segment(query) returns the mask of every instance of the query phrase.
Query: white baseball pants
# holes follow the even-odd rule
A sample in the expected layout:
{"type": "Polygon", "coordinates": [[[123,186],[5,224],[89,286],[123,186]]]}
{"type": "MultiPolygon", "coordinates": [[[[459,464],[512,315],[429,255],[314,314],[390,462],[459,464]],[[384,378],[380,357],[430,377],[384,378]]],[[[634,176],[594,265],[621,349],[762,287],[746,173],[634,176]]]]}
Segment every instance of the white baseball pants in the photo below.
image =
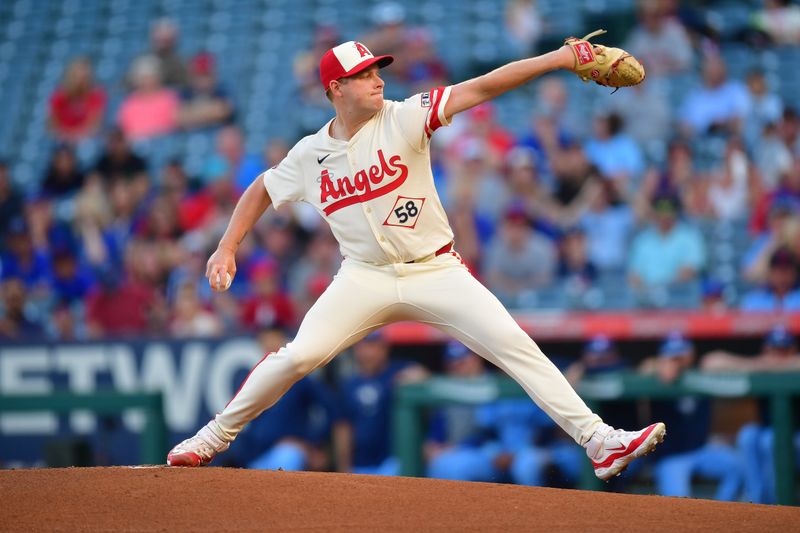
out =
{"type": "Polygon", "coordinates": [[[291,385],[376,329],[395,321],[412,320],[432,325],[455,337],[473,351],[502,369],[521,385],[534,402],[577,442],[582,445],[588,441],[601,419],[589,409],[560,372],[515,321],[495,296],[471,275],[455,252],[448,252],[426,262],[377,266],[346,259],[331,284],[305,316],[294,340],[275,353],[269,354],[257,364],[227,407],[216,417],[216,421],[231,440],[250,421],[275,403],[291,385]]]}

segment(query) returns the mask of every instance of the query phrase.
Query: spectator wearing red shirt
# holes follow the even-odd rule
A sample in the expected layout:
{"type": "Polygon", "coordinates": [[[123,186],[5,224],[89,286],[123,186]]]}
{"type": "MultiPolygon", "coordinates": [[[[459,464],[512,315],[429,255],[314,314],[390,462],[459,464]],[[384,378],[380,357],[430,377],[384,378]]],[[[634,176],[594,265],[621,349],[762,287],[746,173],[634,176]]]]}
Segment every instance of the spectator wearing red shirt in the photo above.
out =
{"type": "Polygon", "coordinates": [[[69,142],[76,142],[94,136],[99,129],[107,103],[107,97],[104,89],[95,83],[91,62],[84,58],[79,58],[72,61],[68,66],[60,85],[50,97],[50,127],[53,134],[58,140],[69,142]]]}
{"type": "Polygon", "coordinates": [[[242,311],[242,320],[245,326],[250,329],[261,329],[273,327],[290,328],[295,327],[295,313],[294,306],[286,292],[280,287],[278,266],[274,260],[266,259],[254,264],[249,273],[252,295],[243,302],[242,311]]]}

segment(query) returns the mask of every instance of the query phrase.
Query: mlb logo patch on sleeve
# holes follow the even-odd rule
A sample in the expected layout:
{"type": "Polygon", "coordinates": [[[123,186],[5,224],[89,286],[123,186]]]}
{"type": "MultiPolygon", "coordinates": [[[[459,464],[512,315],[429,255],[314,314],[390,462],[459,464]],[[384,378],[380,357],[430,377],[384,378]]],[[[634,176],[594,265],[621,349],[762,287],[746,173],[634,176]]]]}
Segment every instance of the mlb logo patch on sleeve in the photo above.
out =
{"type": "Polygon", "coordinates": [[[431,101],[430,92],[426,92],[421,94],[421,106],[424,107],[431,107],[431,101]]]}

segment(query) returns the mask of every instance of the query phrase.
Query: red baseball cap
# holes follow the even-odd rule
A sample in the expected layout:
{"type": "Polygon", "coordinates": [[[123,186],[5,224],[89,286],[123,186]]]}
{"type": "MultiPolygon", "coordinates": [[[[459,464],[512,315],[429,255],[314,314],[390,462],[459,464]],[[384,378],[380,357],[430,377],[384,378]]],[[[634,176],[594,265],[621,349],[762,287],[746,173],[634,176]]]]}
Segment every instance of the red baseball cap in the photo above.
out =
{"type": "Polygon", "coordinates": [[[320,79],[324,89],[328,90],[330,82],[337,79],[354,75],[375,64],[382,68],[392,63],[394,59],[391,55],[374,56],[363,44],[355,41],[349,41],[329,49],[322,57],[320,61],[320,79]]]}

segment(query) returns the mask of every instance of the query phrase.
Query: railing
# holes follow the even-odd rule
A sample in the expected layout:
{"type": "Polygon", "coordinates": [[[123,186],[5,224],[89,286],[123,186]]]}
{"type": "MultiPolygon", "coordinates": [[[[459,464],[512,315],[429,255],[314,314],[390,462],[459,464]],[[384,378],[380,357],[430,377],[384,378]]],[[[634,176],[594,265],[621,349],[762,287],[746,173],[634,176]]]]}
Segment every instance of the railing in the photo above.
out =
{"type": "MultiPolygon", "coordinates": [[[[586,380],[579,384],[577,390],[590,406],[603,401],[631,399],[668,399],[691,395],[723,398],[746,397],[766,397],[769,401],[775,436],[775,472],[777,501],[781,504],[794,504],[794,461],[792,435],[792,397],[800,395],[800,372],[739,374],[729,373],[705,373],[689,371],[672,384],[664,384],[654,377],[624,372],[586,380]]],[[[508,377],[491,377],[471,380],[436,377],[422,383],[405,385],[397,389],[393,418],[394,451],[401,463],[402,475],[424,476],[424,462],[422,456],[422,445],[425,434],[423,408],[451,404],[475,405],[500,399],[527,397],[521,387],[508,377]]],[[[598,489],[603,485],[591,473],[582,479],[581,488],[598,489]]],[[[668,428],[674,435],[680,428],[668,428]]]]}
{"type": "Polygon", "coordinates": [[[111,391],[89,394],[75,394],[67,392],[56,392],[45,395],[26,395],[22,396],[12,395],[0,396],[0,412],[41,411],[67,413],[77,410],[86,410],[101,414],[116,414],[132,408],[142,409],[146,415],[147,421],[145,427],[140,436],[142,464],[159,464],[164,462],[167,449],[167,429],[164,417],[162,395],[157,393],[124,394],[111,391]]]}

